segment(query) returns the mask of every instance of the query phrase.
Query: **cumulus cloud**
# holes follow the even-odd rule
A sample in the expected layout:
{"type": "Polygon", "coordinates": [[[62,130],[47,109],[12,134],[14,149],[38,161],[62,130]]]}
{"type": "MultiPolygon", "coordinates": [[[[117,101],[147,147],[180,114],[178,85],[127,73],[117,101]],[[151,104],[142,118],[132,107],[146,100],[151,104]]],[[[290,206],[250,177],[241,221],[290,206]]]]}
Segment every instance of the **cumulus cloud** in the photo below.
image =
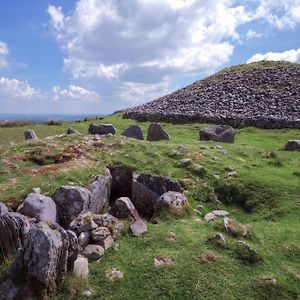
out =
{"type": "Polygon", "coordinates": [[[254,55],[246,62],[249,63],[266,60],[264,61],[281,61],[296,62],[300,62],[300,47],[299,49],[295,49],[289,50],[282,52],[270,52],[263,54],[262,54],[259,53],[254,55]]]}
{"type": "Polygon", "coordinates": [[[62,89],[62,88],[58,86],[54,86],[52,90],[53,94],[54,100],[59,102],[64,101],[68,101],[93,102],[97,102],[100,100],[100,96],[96,93],[92,91],[87,90],[79,86],[71,85],[66,89],[62,89]]]}
{"type": "Polygon", "coordinates": [[[8,52],[9,52],[7,44],[1,41],[0,42],[0,69],[2,69],[7,68],[8,64],[7,59],[8,52]]]}
{"type": "Polygon", "coordinates": [[[251,29],[247,31],[246,36],[245,35],[246,40],[248,40],[261,37],[262,35],[259,33],[251,29]]]}

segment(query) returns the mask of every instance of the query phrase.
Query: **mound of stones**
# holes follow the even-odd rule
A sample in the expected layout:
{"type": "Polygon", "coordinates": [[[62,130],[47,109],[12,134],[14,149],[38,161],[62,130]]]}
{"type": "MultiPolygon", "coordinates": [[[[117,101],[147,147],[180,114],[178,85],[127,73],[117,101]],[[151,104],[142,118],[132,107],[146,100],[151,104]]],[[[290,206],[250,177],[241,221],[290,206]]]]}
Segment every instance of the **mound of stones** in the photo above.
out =
{"type": "Polygon", "coordinates": [[[147,224],[141,217],[150,219],[159,215],[161,211],[178,211],[188,205],[180,184],[165,177],[148,174],[134,174],[132,170],[124,166],[107,166],[104,174],[93,177],[88,187],[74,186],[60,186],[51,197],[42,194],[40,189],[34,189],[19,207],[16,212],[11,212],[2,202],[0,206],[0,262],[10,257],[15,257],[8,271],[6,279],[0,286],[0,299],[48,299],[48,295],[56,291],[68,272],[73,272],[79,278],[86,278],[89,272],[88,267],[88,261],[102,259],[106,251],[113,247],[120,230],[124,229],[127,223],[132,235],[139,237],[147,232],[147,224]]]}
{"type": "Polygon", "coordinates": [[[300,64],[295,64],[272,62],[260,63],[262,64],[252,64],[230,68],[216,74],[170,94],[148,103],[129,109],[124,112],[124,117],[141,121],[182,123],[193,122],[220,124],[230,125],[234,127],[251,126],[263,128],[300,128],[300,64]]]}

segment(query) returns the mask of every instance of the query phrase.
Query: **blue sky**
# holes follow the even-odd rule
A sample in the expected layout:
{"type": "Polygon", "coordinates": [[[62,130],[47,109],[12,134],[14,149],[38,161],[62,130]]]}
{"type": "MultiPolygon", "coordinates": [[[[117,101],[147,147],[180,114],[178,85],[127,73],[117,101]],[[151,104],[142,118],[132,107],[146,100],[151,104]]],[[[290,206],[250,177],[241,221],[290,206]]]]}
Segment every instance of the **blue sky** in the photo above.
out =
{"type": "Polygon", "coordinates": [[[38,0],[2,0],[0,11],[0,113],[109,113],[113,111],[146,102],[182,87],[228,66],[260,60],[281,60],[300,62],[300,0],[287,0],[283,1],[271,0],[209,0],[77,0],[54,1],[38,0]]]}

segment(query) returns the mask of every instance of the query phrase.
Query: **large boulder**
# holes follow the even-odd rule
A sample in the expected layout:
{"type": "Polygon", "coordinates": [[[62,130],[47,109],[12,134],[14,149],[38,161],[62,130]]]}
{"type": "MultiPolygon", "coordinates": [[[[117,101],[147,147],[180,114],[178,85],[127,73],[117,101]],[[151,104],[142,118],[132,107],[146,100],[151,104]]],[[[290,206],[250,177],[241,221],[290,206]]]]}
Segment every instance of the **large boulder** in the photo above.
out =
{"type": "Polygon", "coordinates": [[[300,151],[300,140],[289,140],[285,147],[285,150],[290,151],[300,151]]]}
{"type": "Polygon", "coordinates": [[[26,236],[33,222],[28,218],[18,213],[9,212],[4,215],[0,217],[0,260],[7,258],[14,254],[18,249],[23,247],[26,236]]]}
{"type": "Polygon", "coordinates": [[[53,223],[57,222],[57,211],[55,202],[49,197],[40,194],[34,193],[30,193],[26,198],[22,204],[18,207],[17,211],[20,213],[25,215],[36,219],[39,221],[43,221],[47,223],[53,223]]]}
{"type": "Polygon", "coordinates": [[[95,213],[100,213],[104,208],[108,206],[112,181],[112,177],[110,172],[109,169],[106,169],[106,174],[104,175],[99,175],[93,178],[93,179],[90,185],[89,189],[91,192],[91,198],[90,203],[89,210],[95,213]]]}
{"type": "Polygon", "coordinates": [[[81,213],[88,210],[90,205],[91,192],[84,187],[74,186],[63,186],[54,191],[53,199],[57,206],[57,210],[59,222],[63,228],[68,228],[71,222],[77,218],[81,213]]]}
{"type": "Polygon", "coordinates": [[[114,202],[111,209],[109,213],[119,219],[122,219],[131,218],[134,220],[136,220],[140,218],[138,213],[130,199],[127,197],[121,197],[114,202]]]}
{"type": "Polygon", "coordinates": [[[1,216],[9,212],[8,208],[7,207],[4,203],[0,202],[0,216],[1,216]]]}
{"type": "Polygon", "coordinates": [[[121,135],[127,137],[136,139],[140,140],[144,140],[144,138],[142,130],[138,125],[132,125],[128,127],[121,135]]]}
{"type": "Polygon", "coordinates": [[[234,143],[235,134],[235,130],[230,126],[226,125],[216,125],[218,126],[214,126],[206,128],[200,130],[200,140],[207,141],[211,141],[227,143],[234,143]]]}
{"type": "Polygon", "coordinates": [[[116,134],[116,130],[114,126],[111,124],[91,124],[89,127],[89,133],[92,134],[96,134],[103,135],[112,134],[112,135],[116,134]]]}
{"type": "Polygon", "coordinates": [[[170,138],[169,136],[161,126],[161,125],[157,123],[153,123],[149,125],[147,139],[149,141],[169,140],[170,138]]]}
{"type": "Polygon", "coordinates": [[[27,235],[24,246],[18,253],[8,271],[10,278],[20,278],[21,273],[23,284],[18,296],[23,297],[22,299],[29,299],[34,298],[43,299],[47,299],[47,294],[51,293],[56,291],[57,284],[59,284],[63,281],[67,271],[69,252],[69,237],[66,231],[57,224],[53,224],[49,225],[43,222],[40,222],[32,226],[27,235]]]}
{"type": "Polygon", "coordinates": [[[132,189],[133,173],[131,169],[125,166],[121,165],[109,165],[108,167],[110,171],[112,178],[111,190],[111,194],[110,198],[112,202],[121,197],[128,197],[130,198],[132,193],[132,189]]]}
{"type": "Polygon", "coordinates": [[[25,140],[34,140],[38,139],[38,138],[34,130],[30,129],[29,129],[24,132],[24,136],[25,140]]]}
{"type": "Polygon", "coordinates": [[[182,193],[183,189],[179,183],[172,181],[166,177],[160,176],[154,176],[150,174],[142,174],[132,183],[132,202],[138,213],[145,217],[151,218],[156,211],[157,203],[158,198],[162,195],[170,191],[182,193]]]}

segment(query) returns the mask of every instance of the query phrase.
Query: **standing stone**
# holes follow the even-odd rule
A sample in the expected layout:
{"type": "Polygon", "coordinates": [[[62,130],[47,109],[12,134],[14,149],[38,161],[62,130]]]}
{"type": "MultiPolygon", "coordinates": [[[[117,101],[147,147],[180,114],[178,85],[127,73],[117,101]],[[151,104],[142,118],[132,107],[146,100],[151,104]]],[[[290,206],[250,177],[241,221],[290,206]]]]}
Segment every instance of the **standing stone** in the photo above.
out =
{"type": "Polygon", "coordinates": [[[128,197],[130,198],[132,193],[132,189],[133,173],[131,169],[125,166],[119,165],[110,165],[108,167],[111,173],[112,178],[111,191],[111,201],[113,202],[117,199],[121,197],[128,197]]]}
{"type": "Polygon", "coordinates": [[[0,202],[0,216],[1,216],[9,212],[8,208],[7,207],[4,203],[0,202]]]}
{"type": "Polygon", "coordinates": [[[4,215],[0,217],[0,261],[5,259],[9,257],[15,253],[18,249],[23,247],[26,236],[33,222],[25,216],[18,213],[9,212],[4,215]]]}
{"type": "Polygon", "coordinates": [[[34,140],[38,139],[38,138],[34,130],[30,129],[29,129],[24,132],[24,136],[25,140],[34,140]]]}
{"type": "Polygon", "coordinates": [[[128,127],[121,135],[127,137],[136,139],[140,140],[144,140],[144,138],[142,130],[138,125],[132,125],[128,127]]]}
{"type": "Polygon", "coordinates": [[[47,299],[47,294],[51,293],[56,291],[57,284],[59,284],[63,281],[67,271],[69,242],[68,235],[58,224],[47,225],[43,221],[32,226],[27,235],[24,246],[18,253],[14,261],[7,272],[12,279],[18,277],[22,274],[24,282],[19,296],[23,297],[25,299],[37,298],[40,299],[47,299]]]}
{"type": "Polygon", "coordinates": [[[285,150],[288,151],[300,151],[300,140],[289,140],[285,147],[285,150]]]}
{"type": "Polygon", "coordinates": [[[138,213],[130,199],[127,197],[121,197],[115,201],[109,213],[119,219],[122,219],[131,218],[135,220],[139,219],[140,218],[138,213]]]}
{"type": "Polygon", "coordinates": [[[90,204],[90,200],[91,192],[85,188],[76,186],[62,186],[56,190],[53,196],[53,199],[57,206],[57,210],[60,224],[64,228],[68,228],[71,222],[76,219],[81,212],[88,210],[90,204]]]}
{"type": "Polygon", "coordinates": [[[108,206],[112,181],[112,177],[110,172],[109,169],[106,169],[106,174],[104,175],[99,175],[93,178],[93,179],[90,185],[89,189],[91,192],[91,197],[89,209],[91,211],[94,213],[101,213],[102,210],[108,206]]]}
{"type": "Polygon", "coordinates": [[[91,124],[89,127],[89,133],[92,134],[106,135],[109,134],[115,135],[116,134],[116,130],[114,126],[111,124],[91,124]]]}
{"type": "Polygon", "coordinates": [[[82,279],[87,279],[89,274],[89,269],[88,260],[86,257],[82,256],[78,256],[74,264],[74,273],[77,278],[82,279]]]}
{"type": "Polygon", "coordinates": [[[216,125],[218,126],[214,126],[206,128],[200,130],[200,140],[207,141],[211,141],[229,143],[234,143],[235,134],[235,130],[230,126],[226,125],[216,125]]]}
{"type": "Polygon", "coordinates": [[[53,223],[57,222],[57,211],[55,202],[49,197],[39,194],[34,193],[30,193],[26,198],[22,204],[18,207],[17,211],[20,213],[30,217],[33,218],[37,219],[39,221],[43,221],[47,223],[53,223]]]}
{"type": "Polygon", "coordinates": [[[157,123],[153,123],[149,125],[147,139],[149,141],[169,140],[170,139],[169,135],[165,132],[163,128],[157,123]]]}

